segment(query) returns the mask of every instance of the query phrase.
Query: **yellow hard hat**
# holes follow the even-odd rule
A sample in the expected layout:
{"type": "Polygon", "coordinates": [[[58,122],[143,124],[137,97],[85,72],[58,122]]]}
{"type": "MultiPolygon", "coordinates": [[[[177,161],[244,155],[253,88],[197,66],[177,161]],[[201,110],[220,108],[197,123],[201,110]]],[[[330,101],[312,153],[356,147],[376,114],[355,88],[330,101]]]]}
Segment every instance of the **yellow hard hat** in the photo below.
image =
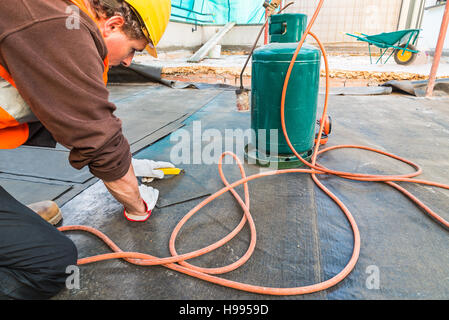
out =
{"type": "Polygon", "coordinates": [[[163,35],[169,22],[171,14],[171,0],[124,0],[132,9],[141,23],[142,31],[150,42],[146,49],[153,57],[157,57],[156,47],[163,35]]]}

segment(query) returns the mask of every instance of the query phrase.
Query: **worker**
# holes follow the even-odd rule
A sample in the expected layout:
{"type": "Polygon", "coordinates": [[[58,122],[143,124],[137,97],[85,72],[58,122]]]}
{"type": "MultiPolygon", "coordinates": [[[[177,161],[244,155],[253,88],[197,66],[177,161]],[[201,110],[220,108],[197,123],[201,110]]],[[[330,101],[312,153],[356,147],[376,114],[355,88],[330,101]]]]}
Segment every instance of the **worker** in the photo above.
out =
{"type": "MultiPolygon", "coordinates": [[[[109,67],[119,65],[129,66],[136,51],[146,50],[153,56],[158,56],[155,48],[164,33],[170,17],[171,0],[0,0],[0,77],[6,81],[0,81],[0,149],[10,149],[25,145],[53,147],[58,143],[70,149],[69,162],[76,170],[87,166],[92,174],[102,180],[109,191],[124,207],[124,221],[142,222],[149,218],[159,196],[158,190],[146,185],[139,185],[136,176],[151,178],[164,178],[160,167],[173,167],[172,163],[133,159],[128,142],[123,135],[121,120],[114,116],[115,105],[108,100],[107,73],[109,67]]],[[[0,186],[0,299],[47,299],[58,293],[65,285],[68,276],[66,267],[77,264],[77,250],[73,242],[52,225],[59,220],[60,210],[54,201],[44,201],[26,206],[15,199],[0,186]]]]}

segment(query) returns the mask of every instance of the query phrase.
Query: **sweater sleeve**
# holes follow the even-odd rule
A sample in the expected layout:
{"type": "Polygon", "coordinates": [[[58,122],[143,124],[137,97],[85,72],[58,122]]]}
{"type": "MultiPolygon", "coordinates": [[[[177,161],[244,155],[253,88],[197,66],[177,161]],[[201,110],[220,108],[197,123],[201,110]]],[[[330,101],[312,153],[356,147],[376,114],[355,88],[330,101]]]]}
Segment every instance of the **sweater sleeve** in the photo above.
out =
{"type": "Polygon", "coordinates": [[[124,176],[128,171],[131,161],[130,147],[122,132],[121,121],[113,113],[117,107],[108,100],[108,91],[103,81],[104,66],[101,51],[106,54],[107,50],[99,32],[83,24],[77,29],[66,29],[64,19],[53,19],[39,22],[10,35],[0,43],[0,51],[1,59],[12,76],[19,92],[39,120],[53,136],[56,141],[70,149],[69,161],[74,168],[80,169],[87,165],[94,176],[106,181],[116,180],[124,176]]]}

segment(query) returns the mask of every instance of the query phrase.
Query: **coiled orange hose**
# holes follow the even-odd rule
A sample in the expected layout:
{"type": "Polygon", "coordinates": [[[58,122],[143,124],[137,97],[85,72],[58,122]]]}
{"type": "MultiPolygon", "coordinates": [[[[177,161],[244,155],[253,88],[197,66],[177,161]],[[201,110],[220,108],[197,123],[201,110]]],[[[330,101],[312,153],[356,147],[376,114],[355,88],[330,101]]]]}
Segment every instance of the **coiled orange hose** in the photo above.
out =
{"type": "Polygon", "coordinates": [[[246,176],[242,163],[233,152],[224,152],[220,157],[218,167],[220,176],[225,186],[196,206],[182,218],[173,231],[169,243],[171,257],[161,258],[137,252],[123,252],[114,242],[101,232],[96,229],[85,226],[64,226],[59,228],[60,231],[80,230],[92,233],[105,242],[114,252],[80,259],[77,264],[81,265],[105,260],[121,258],[133,264],[146,266],[157,265],[162,265],[173,270],[216,284],[236,289],[260,294],[277,295],[298,295],[311,293],[324,290],[342,281],[354,268],[358,259],[360,251],[360,234],[355,220],[345,205],[318,180],[317,175],[324,174],[332,174],[346,179],[362,181],[375,181],[384,182],[402,192],[433,218],[444,226],[449,228],[449,222],[434,212],[417,198],[393,181],[415,183],[442,188],[449,190],[449,185],[428,181],[413,179],[423,171],[419,166],[408,160],[386,152],[368,147],[351,145],[341,145],[318,150],[325,121],[321,121],[320,129],[312,158],[310,163],[302,159],[289,140],[284,115],[286,94],[289,80],[295,61],[307,35],[314,37],[323,53],[326,71],[326,88],[324,108],[321,120],[326,119],[327,113],[329,90],[329,68],[325,50],[321,42],[310,30],[322,7],[324,0],[320,0],[317,8],[299,44],[291,61],[286,77],[283,89],[281,105],[281,118],[283,133],[292,151],[309,169],[290,169],[270,171],[248,176],[246,176]],[[287,173],[310,173],[315,183],[341,208],[352,228],[354,239],[353,253],[348,263],[337,275],[323,282],[307,286],[291,288],[280,288],[266,287],[242,283],[221,278],[214,275],[220,274],[234,270],[246,262],[251,256],[256,245],[256,228],[250,212],[250,201],[247,182],[269,176],[278,175],[287,173]],[[206,247],[189,253],[178,255],[175,246],[176,237],[183,226],[190,218],[202,208],[226,192],[231,192],[242,208],[244,213],[242,219],[236,228],[224,238],[206,247]],[[344,148],[355,148],[378,153],[405,163],[412,167],[417,171],[403,175],[375,175],[337,171],[329,169],[317,163],[316,160],[319,155],[329,151],[344,148]],[[252,238],[247,252],[237,261],[227,266],[219,268],[200,268],[185,261],[210,252],[223,245],[237,235],[248,221],[252,238]],[[222,161],[225,156],[232,156],[236,161],[239,167],[242,178],[234,183],[229,183],[224,176],[222,168],[222,161]],[[244,188],[244,201],[237,193],[234,188],[243,184],[244,188]]]}

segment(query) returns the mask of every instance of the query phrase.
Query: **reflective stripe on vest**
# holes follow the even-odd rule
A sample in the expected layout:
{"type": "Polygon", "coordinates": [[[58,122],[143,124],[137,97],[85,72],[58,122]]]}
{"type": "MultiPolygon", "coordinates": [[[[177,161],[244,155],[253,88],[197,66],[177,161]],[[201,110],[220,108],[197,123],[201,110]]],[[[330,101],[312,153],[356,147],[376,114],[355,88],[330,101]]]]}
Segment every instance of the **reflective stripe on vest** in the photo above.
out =
{"type": "MultiPolygon", "coordinates": [[[[0,77],[6,80],[8,82],[2,82],[0,78],[0,149],[12,149],[18,147],[23,144],[28,140],[29,132],[27,122],[38,121],[28,105],[20,95],[17,89],[14,81],[12,77],[1,64],[0,66],[0,77]]],[[[83,1],[84,0],[71,0],[71,2],[80,8],[84,12],[99,26],[95,18],[87,9],[83,1]]],[[[106,86],[107,82],[107,75],[109,67],[108,56],[103,61],[104,67],[103,80],[106,86]]]]}
{"type": "MultiPolygon", "coordinates": [[[[19,123],[14,116],[7,111],[9,111],[13,113],[25,115],[27,112],[16,106],[23,106],[22,100],[15,86],[15,84],[12,78],[6,70],[0,65],[0,77],[9,82],[8,84],[3,82],[0,91],[0,100],[3,99],[3,90],[8,91],[6,101],[0,101],[0,149],[10,149],[18,147],[27,141],[29,133],[29,129],[27,123],[19,123]],[[7,107],[3,108],[3,103],[6,102],[7,107]],[[13,100],[19,96],[19,100],[13,100]],[[13,112],[12,109],[16,109],[16,112],[13,112]]],[[[26,109],[30,110],[27,105],[26,109]]]]}
{"type": "MultiPolygon", "coordinates": [[[[7,82],[0,82],[0,105],[2,109],[14,118],[17,122],[21,124],[29,122],[37,121],[37,119],[32,112],[28,105],[23,99],[20,95],[17,89],[11,84],[7,82]]],[[[0,122],[0,129],[11,126],[0,122]]]]}

